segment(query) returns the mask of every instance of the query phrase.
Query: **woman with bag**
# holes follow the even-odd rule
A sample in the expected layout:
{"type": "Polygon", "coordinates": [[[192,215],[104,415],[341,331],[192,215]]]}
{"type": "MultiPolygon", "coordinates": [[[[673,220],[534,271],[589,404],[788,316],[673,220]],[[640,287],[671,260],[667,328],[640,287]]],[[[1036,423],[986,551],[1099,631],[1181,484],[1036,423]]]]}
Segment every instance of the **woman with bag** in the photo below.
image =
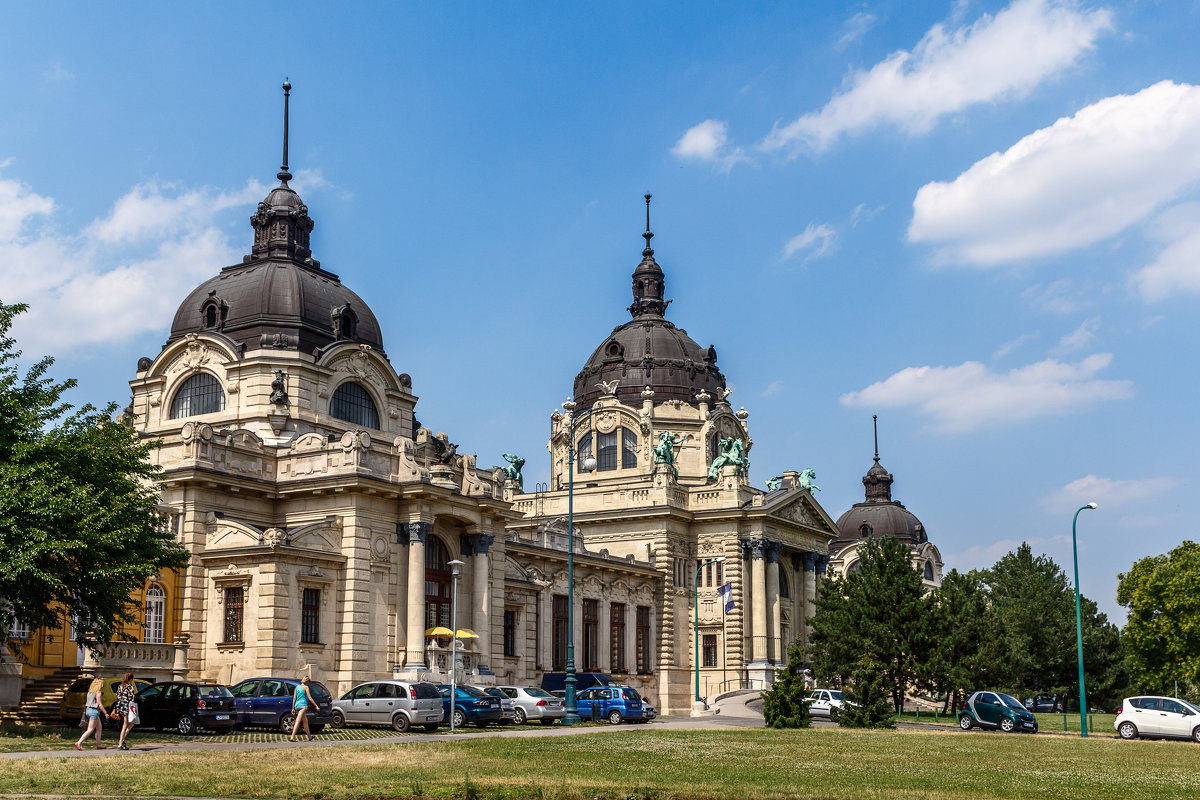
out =
{"type": "Polygon", "coordinates": [[[317,705],[308,688],[310,678],[306,675],[297,686],[293,698],[293,712],[295,716],[295,720],[289,741],[296,742],[296,735],[302,725],[308,741],[312,741],[313,737],[310,731],[307,716],[308,707],[317,705]]]}
{"type": "Polygon", "coordinates": [[[138,722],[138,714],[136,704],[134,700],[137,690],[132,673],[125,673],[124,679],[116,690],[116,700],[114,711],[121,722],[121,730],[118,749],[125,750],[129,749],[125,742],[128,734],[138,722]]]}
{"type": "Polygon", "coordinates": [[[102,730],[102,716],[106,714],[101,698],[103,687],[102,679],[96,678],[90,684],[87,692],[84,716],[81,722],[86,721],[87,726],[82,736],[73,744],[77,750],[83,750],[82,745],[94,732],[98,750],[105,749],[101,744],[102,730]]]}

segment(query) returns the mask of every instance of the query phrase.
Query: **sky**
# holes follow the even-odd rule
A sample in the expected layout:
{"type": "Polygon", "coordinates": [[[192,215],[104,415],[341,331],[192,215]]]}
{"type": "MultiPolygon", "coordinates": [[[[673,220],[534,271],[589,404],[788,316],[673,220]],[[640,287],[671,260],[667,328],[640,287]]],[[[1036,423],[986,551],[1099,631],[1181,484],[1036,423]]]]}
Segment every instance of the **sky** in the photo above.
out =
{"type": "Polygon", "coordinates": [[[249,216],[279,171],[283,78],[291,79],[291,182],[311,209],[314,256],[372,305],[393,366],[412,375],[420,419],[490,465],[505,451],[525,455],[527,486],[548,479],[549,414],[570,395],[574,376],[610,331],[628,319],[630,274],[641,258],[646,193],[673,321],[704,347],[715,344],[734,407],[749,411],[754,485],[787,469],[816,469],[819,501],[834,519],[864,496],[861,478],[872,462],[872,414],[879,415],[880,461],[896,476],[892,494],[921,519],[949,569],[984,568],[1025,540],[1071,572],[1071,515],[1087,501],[1100,506],[1079,516],[1079,584],[1118,622],[1117,574],[1198,534],[1184,512],[1197,443],[1195,317],[1200,290],[1200,3],[1043,0],[857,3],[452,3],[126,4],[3,3],[0,54],[0,300],[31,305],[13,331],[28,360],[53,354],[53,376],[78,378],[71,401],[126,404],[138,357],[159,352],[176,308],[191,289],[250,250],[249,216]]]}

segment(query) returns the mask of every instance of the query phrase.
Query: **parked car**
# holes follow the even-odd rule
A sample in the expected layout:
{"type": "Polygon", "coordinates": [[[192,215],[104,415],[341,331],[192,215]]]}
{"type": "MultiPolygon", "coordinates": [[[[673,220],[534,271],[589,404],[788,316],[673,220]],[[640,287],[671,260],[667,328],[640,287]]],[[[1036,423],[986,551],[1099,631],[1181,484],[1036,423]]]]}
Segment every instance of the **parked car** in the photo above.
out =
{"type": "Polygon", "coordinates": [[[514,702],[514,721],[518,724],[523,724],[528,720],[538,720],[544,725],[553,724],[555,720],[561,720],[566,714],[564,703],[561,699],[540,688],[512,686],[498,686],[497,688],[514,702]]]}
{"type": "Polygon", "coordinates": [[[398,732],[404,732],[414,725],[421,725],[432,732],[444,718],[442,701],[436,685],[426,682],[410,682],[394,680],[386,680],[364,683],[354,687],[332,703],[331,724],[338,729],[348,724],[389,725],[398,732]]]}
{"type": "Polygon", "coordinates": [[[1056,694],[1054,695],[1038,695],[1026,699],[1024,704],[1026,709],[1034,713],[1063,713],[1065,710],[1065,696],[1056,694]]]}
{"type": "Polygon", "coordinates": [[[845,706],[844,696],[840,690],[832,689],[814,689],[810,694],[809,698],[810,702],[809,711],[810,716],[825,716],[835,720],[837,715],[845,706]]]}
{"type": "Polygon", "coordinates": [[[1022,731],[1036,733],[1039,727],[1034,716],[1015,698],[1003,693],[987,691],[976,691],[968,697],[960,712],[959,725],[964,730],[969,730],[974,726],[998,729],[1004,732],[1022,731]]]}
{"type": "MultiPolygon", "coordinates": [[[[585,689],[595,686],[614,686],[619,685],[608,674],[595,672],[576,672],[576,691],[577,695],[585,689]]],[[[565,672],[548,672],[543,674],[541,682],[542,689],[556,696],[565,697],[565,672]]]]}
{"type": "Polygon", "coordinates": [[[654,719],[658,716],[655,708],[643,699],[642,705],[644,714],[640,722],[648,722],[654,719]]]}
{"type": "Polygon", "coordinates": [[[184,736],[194,735],[198,729],[205,728],[226,732],[234,727],[236,714],[234,697],[226,686],[215,684],[184,682],[166,682],[149,686],[138,693],[136,700],[142,725],[151,727],[157,731],[172,727],[184,736]]]}
{"type": "Polygon", "coordinates": [[[502,717],[498,722],[503,725],[510,724],[515,721],[515,707],[513,699],[496,687],[475,687],[488,694],[499,698],[501,702],[502,717]]]}
{"type": "Polygon", "coordinates": [[[1189,738],[1200,744],[1200,706],[1175,698],[1156,696],[1141,696],[1123,699],[1113,726],[1123,739],[1148,738],[1189,738]]]}
{"type": "Polygon", "coordinates": [[[485,693],[475,687],[459,685],[455,687],[456,691],[453,707],[451,709],[451,687],[447,684],[440,684],[436,687],[441,696],[445,718],[452,719],[455,729],[463,727],[469,722],[481,728],[500,720],[503,715],[500,698],[485,693]]]}
{"type": "MultiPolygon", "coordinates": [[[[86,704],[86,693],[93,679],[89,677],[76,680],[68,687],[60,703],[60,719],[64,725],[75,726],[83,714],[83,710],[86,704]]],[[[116,701],[116,689],[123,679],[123,675],[116,677],[103,677],[102,703],[106,709],[111,710],[116,701]]],[[[134,678],[134,684],[137,691],[153,684],[149,681],[134,678]]],[[[113,726],[119,723],[106,719],[102,720],[106,726],[113,726]]]]}
{"type": "Polygon", "coordinates": [[[605,719],[612,724],[619,724],[624,721],[640,721],[645,715],[640,695],[634,688],[617,686],[594,686],[577,694],[577,706],[579,716],[584,719],[605,719]]]}
{"type": "MultiPolygon", "coordinates": [[[[229,689],[235,700],[236,724],[243,727],[255,726],[279,728],[282,732],[291,735],[294,726],[295,716],[292,710],[294,693],[300,681],[290,678],[253,678],[242,681],[229,689]]],[[[333,699],[327,688],[319,682],[309,681],[309,691],[318,706],[309,708],[307,716],[311,732],[317,733],[332,722],[332,707],[333,699]]]]}

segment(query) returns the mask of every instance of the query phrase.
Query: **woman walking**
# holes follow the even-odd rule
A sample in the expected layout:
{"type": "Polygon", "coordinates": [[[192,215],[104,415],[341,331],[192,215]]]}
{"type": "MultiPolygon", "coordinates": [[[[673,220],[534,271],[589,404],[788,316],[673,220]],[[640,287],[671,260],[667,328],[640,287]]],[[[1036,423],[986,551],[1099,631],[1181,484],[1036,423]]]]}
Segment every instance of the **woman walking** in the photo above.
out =
{"type": "Polygon", "coordinates": [[[84,734],[73,744],[77,750],[83,750],[82,745],[94,732],[98,750],[105,749],[101,744],[102,730],[102,718],[106,713],[101,698],[103,687],[102,679],[96,678],[90,683],[87,693],[84,715],[87,725],[84,734]]]}
{"type": "Polygon", "coordinates": [[[293,698],[293,712],[295,716],[295,720],[289,741],[296,742],[296,736],[302,724],[308,742],[313,739],[309,726],[307,715],[308,707],[317,705],[308,688],[310,678],[306,675],[297,686],[293,698]]]}
{"type": "Polygon", "coordinates": [[[126,672],[123,680],[116,690],[115,712],[119,715],[121,726],[118,749],[125,750],[129,749],[126,743],[126,737],[135,725],[130,712],[137,691],[133,674],[126,672]]]}

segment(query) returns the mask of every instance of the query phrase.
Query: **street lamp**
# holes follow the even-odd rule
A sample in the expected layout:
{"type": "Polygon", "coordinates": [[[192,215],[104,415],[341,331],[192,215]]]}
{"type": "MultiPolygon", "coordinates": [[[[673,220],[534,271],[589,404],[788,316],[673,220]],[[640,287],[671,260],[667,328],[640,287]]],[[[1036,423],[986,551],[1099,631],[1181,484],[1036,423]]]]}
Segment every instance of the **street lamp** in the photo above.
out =
{"type": "Polygon", "coordinates": [[[457,699],[456,666],[458,629],[457,628],[457,586],[460,573],[460,567],[466,562],[457,559],[449,561],[452,571],[452,649],[450,666],[451,670],[450,691],[450,728],[451,734],[455,732],[454,715],[457,699]]]}
{"type": "Polygon", "coordinates": [[[1087,710],[1086,695],[1084,683],[1084,667],[1082,637],[1078,562],[1076,538],[1076,524],[1080,512],[1089,509],[1095,510],[1099,506],[1094,502],[1090,502],[1076,511],[1072,523],[1072,536],[1075,584],[1075,603],[1077,630],[1077,640],[1081,728],[1081,737],[1088,737],[1087,722],[1087,710]]]}
{"type": "Polygon", "coordinates": [[[727,561],[724,555],[698,565],[695,576],[694,587],[694,630],[695,652],[695,702],[701,702],[699,683],[700,657],[700,646],[698,628],[699,609],[698,604],[698,588],[701,572],[706,566],[727,561]]]}
{"type": "MultiPolygon", "coordinates": [[[[577,699],[574,654],[573,549],[574,534],[573,515],[573,477],[575,469],[575,426],[581,418],[586,421],[590,420],[594,406],[576,413],[577,404],[571,399],[561,405],[570,414],[568,458],[567,462],[568,478],[568,573],[567,577],[568,587],[567,660],[565,669],[566,673],[564,682],[566,714],[562,720],[562,724],[570,725],[581,721],[577,711],[577,699]]],[[[596,459],[589,452],[580,465],[581,471],[590,472],[597,467],[596,459]]]]}

